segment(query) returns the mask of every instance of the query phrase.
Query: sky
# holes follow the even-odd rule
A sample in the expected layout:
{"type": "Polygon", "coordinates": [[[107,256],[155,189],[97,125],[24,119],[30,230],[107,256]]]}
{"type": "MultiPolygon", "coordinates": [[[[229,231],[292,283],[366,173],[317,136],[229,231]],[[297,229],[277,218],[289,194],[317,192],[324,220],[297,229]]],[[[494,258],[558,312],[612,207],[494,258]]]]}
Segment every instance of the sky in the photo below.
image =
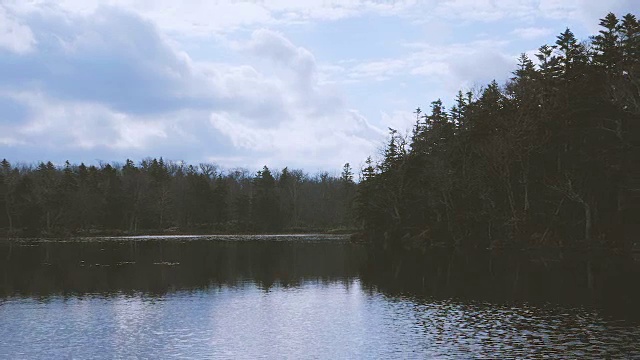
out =
{"type": "Polygon", "coordinates": [[[448,105],[459,90],[477,89],[494,79],[501,83],[510,77],[520,53],[534,54],[541,45],[554,43],[556,36],[568,27],[583,41],[598,31],[598,22],[607,12],[640,14],[640,0],[451,0],[397,1],[265,0],[261,1],[183,0],[0,0],[0,156],[13,162],[96,163],[155,157],[191,163],[210,162],[225,168],[299,168],[309,171],[337,171],[348,161],[357,170],[368,156],[379,154],[390,127],[405,132],[415,123],[414,110],[440,98],[448,105]]]}

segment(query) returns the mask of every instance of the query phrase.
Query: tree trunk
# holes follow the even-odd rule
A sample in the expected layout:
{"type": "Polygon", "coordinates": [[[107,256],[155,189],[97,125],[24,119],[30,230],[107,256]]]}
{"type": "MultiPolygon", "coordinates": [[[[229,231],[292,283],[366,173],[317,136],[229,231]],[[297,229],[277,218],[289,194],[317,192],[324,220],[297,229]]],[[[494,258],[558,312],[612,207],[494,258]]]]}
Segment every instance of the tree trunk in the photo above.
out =
{"type": "Polygon", "coordinates": [[[507,190],[508,200],[509,200],[509,204],[512,214],[513,217],[516,218],[516,211],[515,202],[513,194],[513,191],[509,180],[507,180],[506,186],[507,190]]]}
{"type": "Polygon", "coordinates": [[[529,196],[529,186],[528,181],[525,181],[524,188],[524,212],[526,213],[528,212],[530,207],[529,196]]]}
{"type": "MultiPolygon", "coordinates": [[[[511,175],[509,170],[507,166],[504,177],[506,191],[512,216],[515,220],[517,217],[516,212],[515,203],[512,186],[511,185],[511,175]]],[[[517,224],[516,222],[516,226],[517,228],[517,224]]]]}
{"type": "Polygon", "coordinates": [[[544,244],[547,235],[550,230],[553,223],[553,222],[558,215],[560,211],[562,205],[565,199],[564,196],[560,201],[545,231],[540,241],[541,244],[544,244]]]}
{"type": "Polygon", "coordinates": [[[587,243],[587,244],[591,245],[592,239],[592,213],[591,206],[586,202],[583,203],[585,214],[585,239],[587,243]]]}
{"type": "Polygon", "coordinates": [[[587,280],[588,288],[592,296],[593,296],[594,288],[593,269],[593,268],[591,260],[588,260],[587,263],[587,280]]]}
{"type": "Polygon", "coordinates": [[[445,213],[447,221],[447,228],[450,236],[455,242],[455,238],[453,230],[453,226],[451,216],[452,218],[453,208],[452,201],[450,200],[450,196],[447,191],[442,191],[443,201],[443,202],[445,206],[445,213]]]}
{"type": "Polygon", "coordinates": [[[522,171],[523,175],[524,197],[524,212],[526,213],[528,212],[530,207],[529,194],[529,183],[528,179],[529,175],[529,160],[527,156],[526,166],[525,163],[521,161],[522,171]]]}
{"type": "Polygon", "coordinates": [[[135,231],[137,226],[137,221],[135,212],[133,213],[132,214],[129,223],[129,231],[135,231]]]}
{"type": "Polygon", "coordinates": [[[9,233],[11,233],[13,230],[13,226],[11,212],[10,214],[9,208],[8,199],[6,199],[5,204],[5,209],[8,220],[9,229],[9,233]]]}
{"type": "Polygon", "coordinates": [[[298,200],[298,189],[296,180],[294,179],[292,185],[290,189],[290,194],[292,199],[293,209],[292,208],[293,216],[292,223],[294,227],[298,227],[298,215],[299,211],[298,200]]]}
{"type": "Polygon", "coordinates": [[[516,295],[519,288],[519,280],[520,270],[521,266],[520,261],[518,261],[515,272],[513,281],[512,290],[513,294],[516,295]]]}

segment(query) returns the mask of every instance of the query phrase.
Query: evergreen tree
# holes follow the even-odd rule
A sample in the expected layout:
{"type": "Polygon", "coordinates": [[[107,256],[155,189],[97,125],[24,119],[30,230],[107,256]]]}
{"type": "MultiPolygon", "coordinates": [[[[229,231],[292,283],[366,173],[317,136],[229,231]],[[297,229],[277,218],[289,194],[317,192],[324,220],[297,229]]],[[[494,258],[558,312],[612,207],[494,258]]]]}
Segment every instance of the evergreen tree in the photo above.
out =
{"type": "Polygon", "coordinates": [[[258,172],[254,180],[255,188],[255,192],[253,197],[252,210],[252,217],[258,229],[271,232],[277,231],[281,228],[280,217],[279,198],[276,191],[276,182],[268,167],[264,166],[262,170],[258,172]]]}
{"type": "Polygon", "coordinates": [[[434,101],[428,114],[416,109],[416,122],[406,154],[401,151],[396,133],[392,131],[382,161],[375,167],[369,158],[355,200],[358,217],[373,244],[384,249],[421,247],[438,244],[457,246],[572,246],[581,247],[604,246],[630,248],[629,235],[639,230],[630,226],[632,215],[640,213],[640,199],[635,195],[638,157],[638,105],[640,98],[638,82],[638,23],[634,15],[625,15],[620,22],[614,14],[608,14],[601,22],[603,29],[588,43],[580,43],[569,29],[561,33],[554,44],[539,47],[537,66],[525,54],[521,55],[513,76],[503,87],[494,81],[487,85],[476,99],[459,92],[453,107],[447,113],[441,100],[434,101]]]}

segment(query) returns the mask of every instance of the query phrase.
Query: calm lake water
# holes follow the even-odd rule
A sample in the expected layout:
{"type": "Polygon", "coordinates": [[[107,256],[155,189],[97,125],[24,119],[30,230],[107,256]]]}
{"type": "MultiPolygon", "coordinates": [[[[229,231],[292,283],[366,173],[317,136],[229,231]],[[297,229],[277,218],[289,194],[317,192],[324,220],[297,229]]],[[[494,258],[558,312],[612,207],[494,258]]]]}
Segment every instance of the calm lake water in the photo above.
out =
{"type": "MultiPolygon", "coordinates": [[[[157,239],[149,238],[54,242],[25,240],[0,243],[0,358],[18,359],[113,358],[416,358],[539,358],[545,356],[568,358],[640,358],[640,323],[624,314],[611,315],[583,295],[579,281],[564,279],[577,287],[570,294],[532,296],[541,275],[559,279],[553,273],[541,274],[536,267],[517,267],[517,272],[499,258],[473,257],[474,261],[457,259],[438,264],[434,260],[419,274],[411,260],[383,266],[362,248],[331,237],[299,237],[238,237],[157,239]],[[463,286],[470,278],[458,269],[462,261],[466,268],[480,266],[486,270],[474,272],[475,285],[463,286]],[[508,291],[469,290],[479,283],[508,291]]],[[[584,282],[585,294],[600,291],[598,285],[605,273],[599,264],[584,282]]],[[[581,271],[574,271],[572,276],[583,278],[581,271]]]]}

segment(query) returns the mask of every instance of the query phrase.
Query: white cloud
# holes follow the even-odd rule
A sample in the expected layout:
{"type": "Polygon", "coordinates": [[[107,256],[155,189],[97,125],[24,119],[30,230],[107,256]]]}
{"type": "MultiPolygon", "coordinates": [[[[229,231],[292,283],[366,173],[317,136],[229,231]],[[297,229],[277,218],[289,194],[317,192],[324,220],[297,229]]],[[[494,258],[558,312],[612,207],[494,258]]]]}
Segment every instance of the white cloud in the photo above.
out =
{"type": "Polygon", "coordinates": [[[542,16],[555,19],[562,19],[570,17],[576,17],[579,6],[578,0],[540,0],[539,3],[538,10],[542,16]]]}
{"type": "Polygon", "coordinates": [[[504,1],[482,0],[443,0],[436,2],[435,13],[440,17],[445,17],[451,19],[459,19],[484,22],[490,22],[506,18],[516,18],[520,19],[529,17],[535,12],[537,0],[516,0],[504,1]]]}
{"type": "MultiPolygon", "coordinates": [[[[211,124],[228,137],[236,147],[248,150],[255,154],[263,154],[259,161],[267,159],[269,163],[278,166],[304,165],[309,166],[308,159],[313,159],[313,164],[325,168],[333,168],[346,162],[355,163],[367,157],[384,137],[384,132],[369,124],[361,115],[354,111],[347,111],[338,116],[325,117],[312,119],[300,118],[273,128],[255,128],[247,125],[245,121],[226,113],[214,113],[211,117],[211,124]]],[[[245,165],[256,166],[265,165],[250,158],[245,158],[245,165]]]]}
{"type": "MultiPolygon", "coordinates": [[[[415,6],[417,2],[413,0],[384,1],[362,0],[339,1],[315,0],[300,1],[296,0],[236,1],[185,1],[163,0],[144,1],[136,0],[109,0],[108,5],[129,9],[152,21],[166,32],[190,36],[199,36],[232,32],[237,30],[255,27],[304,23],[311,21],[331,21],[358,16],[368,13],[387,15],[400,14],[415,6]]],[[[60,8],[67,12],[87,15],[95,12],[106,1],[98,0],[40,0],[28,3],[8,0],[9,6],[17,11],[26,12],[39,11],[43,8],[60,8]]]]}
{"type": "Polygon", "coordinates": [[[213,34],[226,34],[239,30],[323,21],[331,21],[364,16],[371,14],[386,16],[400,16],[420,22],[429,23],[443,21],[463,21],[487,23],[507,19],[531,22],[536,18],[551,19],[580,19],[585,26],[592,26],[594,21],[609,11],[628,12],[639,12],[640,4],[635,0],[614,0],[604,1],[582,0],[511,0],[507,1],[485,0],[401,0],[389,1],[367,0],[305,0],[220,1],[128,0],[41,0],[34,1],[5,0],[5,6],[16,12],[38,12],[48,8],[58,8],[73,14],[90,14],[104,4],[128,9],[154,22],[163,32],[185,36],[209,36],[213,34]]]}
{"type": "Polygon", "coordinates": [[[509,42],[505,40],[488,39],[461,43],[442,44],[420,43],[410,43],[405,45],[411,51],[397,59],[384,59],[359,63],[351,63],[343,65],[344,69],[334,74],[335,78],[339,76],[361,80],[382,80],[394,78],[398,76],[419,75],[427,79],[443,84],[445,91],[453,92],[478,82],[482,83],[496,79],[506,78],[515,66],[515,58],[507,49],[509,42]]]}
{"type": "Polygon", "coordinates": [[[598,19],[602,18],[609,12],[613,12],[621,15],[628,12],[636,13],[640,12],[640,3],[636,0],[613,0],[605,1],[583,0],[540,0],[538,9],[541,16],[573,22],[585,27],[592,33],[598,32],[598,19]]]}
{"type": "Polygon", "coordinates": [[[274,141],[274,130],[270,128],[264,129],[260,129],[247,125],[251,121],[240,121],[236,118],[232,119],[233,116],[227,113],[222,112],[218,113],[213,113],[210,120],[211,124],[230,139],[235,147],[258,151],[273,150],[274,141]]]}
{"type": "Polygon", "coordinates": [[[383,111],[381,115],[382,119],[382,123],[391,128],[398,130],[401,135],[410,133],[414,126],[416,122],[416,115],[410,111],[403,110],[401,111],[395,111],[391,113],[384,112],[383,111]]]}
{"type": "Polygon", "coordinates": [[[268,65],[268,69],[277,75],[271,78],[282,90],[283,101],[287,110],[287,117],[270,123],[269,127],[257,127],[252,125],[253,120],[236,113],[213,111],[210,121],[215,128],[229,138],[236,147],[259,153],[269,154],[270,161],[283,165],[283,158],[295,163],[311,159],[315,163],[324,167],[329,167],[349,161],[354,163],[371,151],[382,137],[383,133],[355,111],[348,110],[332,88],[320,83],[318,72],[318,66],[312,53],[304,48],[296,46],[281,33],[261,29],[253,32],[248,41],[234,44],[234,48],[247,53],[258,59],[263,66],[268,65]]]}
{"type": "Polygon", "coordinates": [[[24,145],[24,143],[16,139],[9,137],[0,137],[0,145],[6,146],[10,147],[18,145],[24,145]]]}
{"type": "Polygon", "coordinates": [[[585,0],[511,0],[507,1],[485,0],[434,0],[422,2],[408,11],[408,16],[420,21],[429,22],[440,19],[459,20],[482,23],[496,22],[504,19],[517,20],[529,24],[537,19],[563,20],[572,22],[579,21],[591,31],[596,31],[597,25],[597,20],[611,11],[618,13],[627,12],[638,13],[640,9],[640,3],[636,0],[611,0],[607,1],[585,0]]]}
{"type": "Polygon", "coordinates": [[[237,43],[232,46],[239,50],[250,54],[265,71],[274,75],[270,78],[283,89],[288,87],[288,91],[280,91],[283,101],[293,108],[299,109],[305,116],[321,116],[333,113],[335,109],[343,109],[345,104],[334,88],[325,83],[321,84],[317,62],[314,55],[305,48],[296,46],[281,33],[265,29],[259,29],[252,33],[250,40],[244,43],[237,43]]]}
{"type": "Polygon", "coordinates": [[[167,138],[166,125],[161,122],[145,120],[142,118],[114,111],[99,103],[73,102],[68,102],[47,98],[44,94],[31,92],[23,92],[13,95],[15,100],[28,106],[31,111],[30,115],[21,123],[14,124],[10,132],[16,142],[45,148],[66,147],[78,148],[86,150],[101,147],[119,149],[136,148],[141,149],[149,147],[153,142],[167,138]]]}
{"type": "Polygon", "coordinates": [[[316,61],[313,55],[306,49],[301,47],[297,47],[280,33],[265,29],[260,29],[253,32],[249,42],[238,46],[239,49],[243,49],[249,51],[252,55],[273,61],[278,66],[294,76],[300,86],[308,90],[317,80],[317,72],[316,61]]]}
{"type": "Polygon", "coordinates": [[[356,79],[367,78],[371,78],[379,81],[388,79],[399,72],[407,66],[407,62],[401,59],[387,59],[383,60],[360,63],[352,67],[347,74],[348,77],[356,79]]]}
{"type": "Polygon", "coordinates": [[[593,33],[599,31],[598,20],[604,17],[609,12],[613,12],[616,14],[621,16],[627,13],[640,14],[640,2],[636,0],[615,0],[603,1],[581,0],[577,0],[577,15],[582,22],[583,25],[593,33]]]}
{"type": "Polygon", "coordinates": [[[36,42],[33,36],[31,29],[17,20],[1,3],[0,6],[0,52],[2,48],[18,54],[23,54],[32,51],[36,42]]]}
{"type": "Polygon", "coordinates": [[[544,27],[528,27],[524,28],[520,28],[514,29],[511,33],[514,35],[523,39],[529,40],[536,39],[548,36],[554,33],[554,30],[544,27]]]}

